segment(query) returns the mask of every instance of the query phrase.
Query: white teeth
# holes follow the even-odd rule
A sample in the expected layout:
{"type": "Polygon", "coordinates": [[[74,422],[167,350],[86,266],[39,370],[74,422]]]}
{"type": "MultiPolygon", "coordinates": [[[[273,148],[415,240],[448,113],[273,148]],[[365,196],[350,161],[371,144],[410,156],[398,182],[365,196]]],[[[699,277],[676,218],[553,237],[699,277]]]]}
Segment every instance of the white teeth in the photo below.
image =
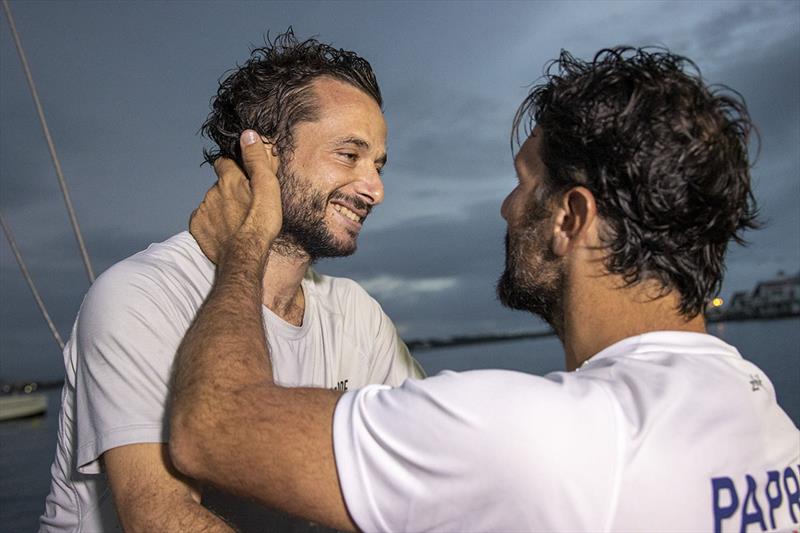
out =
{"type": "Polygon", "coordinates": [[[334,209],[335,209],[340,213],[346,217],[356,222],[360,222],[361,218],[355,213],[349,209],[341,205],[337,204],[333,204],[334,209]]]}

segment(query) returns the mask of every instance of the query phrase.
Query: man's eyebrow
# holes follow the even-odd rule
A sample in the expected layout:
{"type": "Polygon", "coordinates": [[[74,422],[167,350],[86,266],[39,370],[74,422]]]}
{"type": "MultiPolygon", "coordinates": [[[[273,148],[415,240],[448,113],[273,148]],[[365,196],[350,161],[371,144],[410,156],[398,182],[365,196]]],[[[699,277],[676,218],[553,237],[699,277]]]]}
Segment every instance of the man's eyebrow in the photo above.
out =
{"type": "Polygon", "coordinates": [[[369,151],[370,146],[369,142],[361,138],[353,136],[348,136],[335,139],[332,144],[336,145],[351,144],[369,151]]]}
{"type": "MultiPolygon", "coordinates": [[[[335,139],[332,144],[335,146],[339,146],[348,144],[353,145],[361,149],[368,151],[371,146],[369,142],[359,137],[352,136],[348,136],[335,139]]],[[[387,160],[387,154],[383,153],[380,157],[375,160],[375,162],[381,164],[382,166],[386,164],[387,160]]]]}

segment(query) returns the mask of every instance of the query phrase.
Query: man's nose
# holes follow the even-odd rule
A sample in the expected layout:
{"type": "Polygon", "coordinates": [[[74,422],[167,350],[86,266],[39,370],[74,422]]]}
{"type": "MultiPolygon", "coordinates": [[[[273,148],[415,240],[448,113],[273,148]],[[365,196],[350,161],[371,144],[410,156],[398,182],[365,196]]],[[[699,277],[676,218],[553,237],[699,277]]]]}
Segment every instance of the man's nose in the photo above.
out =
{"type": "Polygon", "coordinates": [[[377,205],[383,202],[384,196],[384,188],[380,174],[377,169],[373,169],[361,177],[355,184],[355,189],[358,195],[360,196],[371,205],[377,205]]]}

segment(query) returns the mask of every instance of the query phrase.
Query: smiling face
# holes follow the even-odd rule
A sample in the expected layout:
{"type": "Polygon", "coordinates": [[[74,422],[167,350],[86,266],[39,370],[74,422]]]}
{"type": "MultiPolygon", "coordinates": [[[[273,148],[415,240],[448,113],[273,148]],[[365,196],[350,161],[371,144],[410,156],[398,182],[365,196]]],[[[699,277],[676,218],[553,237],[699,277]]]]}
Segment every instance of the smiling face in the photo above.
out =
{"type": "Polygon", "coordinates": [[[383,201],[384,191],[380,173],[386,162],[386,124],[378,104],[367,94],[349,84],[328,78],[319,78],[312,85],[318,109],[317,120],[298,123],[293,132],[294,150],[290,158],[282,163],[278,173],[281,185],[284,225],[275,246],[282,251],[304,253],[313,258],[351,255],[356,249],[358,236],[365,219],[373,207],[383,201]]]}
{"type": "Polygon", "coordinates": [[[564,262],[552,251],[553,211],[548,205],[544,181],[547,175],[547,170],[540,156],[542,130],[537,128],[522,146],[515,159],[519,183],[503,202],[501,213],[508,224],[506,238],[506,266],[497,286],[498,296],[503,305],[515,309],[529,311],[540,316],[557,330],[561,320],[561,300],[566,280],[564,262]]]}

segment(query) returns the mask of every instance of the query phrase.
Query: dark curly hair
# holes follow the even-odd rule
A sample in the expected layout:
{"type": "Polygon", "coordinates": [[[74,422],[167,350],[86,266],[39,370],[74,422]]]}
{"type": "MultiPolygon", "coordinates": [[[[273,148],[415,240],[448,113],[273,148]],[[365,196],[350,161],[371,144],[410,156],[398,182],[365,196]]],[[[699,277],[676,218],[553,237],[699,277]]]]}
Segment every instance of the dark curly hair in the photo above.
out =
{"type": "Polygon", "coordinates": [[[252,50],[250,58],[245,64],[231,71],[221,82],[216,95],[211,101],[212,110],[201,128],[201,133],[216,143],[217,149],[203,150],[205,162],[213,163],[219,157],[232,158],[241,164],[239,136],[244,129],[253,129],[272,141],[281,155],[291,155],[294,147],[292,136],[294,126],[300,122],[316,120],[318,111],[311,85],[317,78],[325,76],[350,84],[366,93],[382,106],[381,93],[371,65],[353,52],[335,48],[312,38],[299,42],[290,28],[272,40],[265,38],[265,46],[252,50]]]}
{"type": "Polygon", "coordinates": [[[724,86],[705,86],[697,66],[690,60],[660,48],[618,47],[599,51],[591,62],[581,61],[564,51],[545,68],[544,82],[534,86],[516,114],[512,131],[512,148],[520,142],[521,128],[526,138],[537,124],[543,131],[541,157],[548,171],[547,194],[551,197],[574,186],[583,185],[593,193],[604,228],[601,238],[606,251],[605,266],[610,273],[621,275],[628,287],[646,279],[658,281],[662,295],[676,289],[680,296],[679,312],[688,318],[697,316],[719,291],[724,271],[724,256],[730,239],[744,245],[743,230],[758,227],[756,203],[751,189],[748,142],[751,131],[755,131],[741,95],[724,86]]]}

